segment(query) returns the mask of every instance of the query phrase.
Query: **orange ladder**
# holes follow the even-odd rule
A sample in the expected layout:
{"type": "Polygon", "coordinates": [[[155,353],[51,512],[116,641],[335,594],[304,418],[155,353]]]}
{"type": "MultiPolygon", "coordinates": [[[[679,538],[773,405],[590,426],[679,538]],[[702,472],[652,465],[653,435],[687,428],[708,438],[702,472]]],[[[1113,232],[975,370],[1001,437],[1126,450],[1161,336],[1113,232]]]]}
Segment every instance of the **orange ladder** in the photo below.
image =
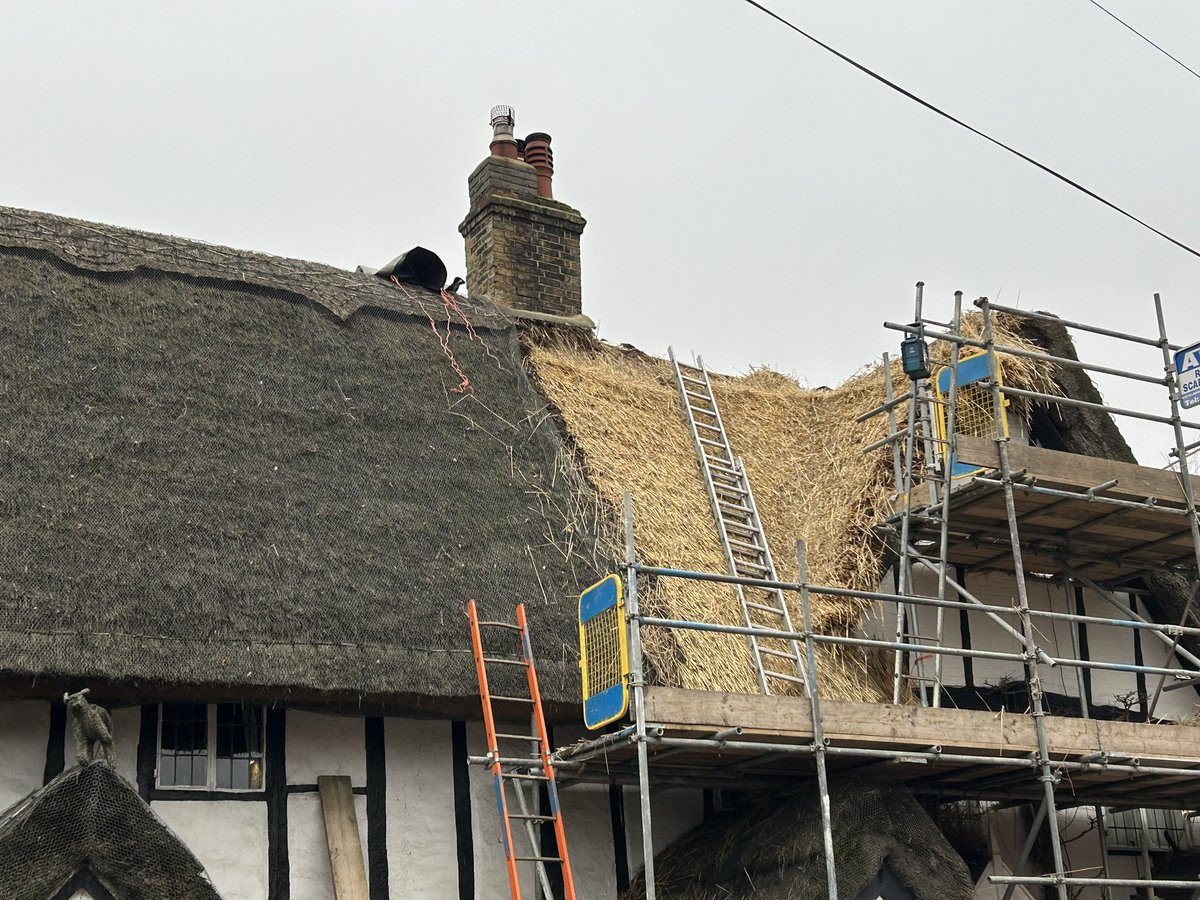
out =
{"type": "Polygon", "coordinates": [[[501,842],[504,850],[512,900],[521,900],[517,863],[534,862],[546,898],[552,897],[545,867],[547,863],[560,865],[565,900],[576,900],[547,731],[532,651],[524,605],[516,605],[516,624],[480,620],[475,600],[469,600],[467,608],[480,691],[490,764],[501,822],[501,842]],[[529,705],[536,735],[497,733],[493,710],[493,700],[529,705]],[[529,697],[492,695],[486,670],[489,664],[522,667],[526,670],[529,697]],[[486,655],[481,631],[485,628],[518,633],[520,640],[520,657],[486,655]],[[545,784],[550,814],[529,813],[522,783],[545,784]],[[546,856],[541,854],[535,824],[553,822],[558,856],[546,856]],[[513,846],[513,820],[521,822],[532,846],[531,855],[519,855],[513,846]],[[502,756],[498,745],[502,739],[525,744],[519,756],[502,756]],[[521,812],[509,812],[506,787],[512,785],[521,812]],[[530,744],[538,745],[538,757],[524,758],[530,744]]]}

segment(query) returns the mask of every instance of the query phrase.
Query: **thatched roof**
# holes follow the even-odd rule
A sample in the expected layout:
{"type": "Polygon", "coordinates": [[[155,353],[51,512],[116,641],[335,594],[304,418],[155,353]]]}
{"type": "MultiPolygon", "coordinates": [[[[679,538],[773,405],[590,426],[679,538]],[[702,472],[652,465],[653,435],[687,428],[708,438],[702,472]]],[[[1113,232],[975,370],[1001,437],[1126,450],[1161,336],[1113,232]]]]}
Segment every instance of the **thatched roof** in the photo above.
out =
{"type": "MultiPolygon", "coordinates": [[[[740,900],[819,900],[827,896],[822,824],[816,785],[810,783],[800,792],[786,798],[773,798],[737,812],[716,814],[655,857],[656,893],[661,900],[740,900]]],[[[902,785],[861,780],[831,784],[831,817],[839,896],[855,897],[885,866],[915,900],[971,900],[974,888],[966,865],[925,811],[902,785]]],[[[640,875],[625,896],[625,900],[638,900],[646,895],[640,875]]]]}
{"type": "Polygon", "coordinates": [[[98,761],[83,767],[71,768],[0,814],[0,895],[9,900],[46,900],[81,870],[92,873],[124,900],[160,900],[167,897],[183,900],[221,900],[200,863],[181,840],[155,814],[133,786],[124,781],[106,762],[98,761]]]}
{"type": "Polygon", "coordinates": [[[575,595],[597,577],[588,492],[560,471],[565,450],[543,399],[527,380],[515,328],[484,302],[449,309],[439,293],[306,263],[12,210],[0,210],[0,545],[0,673],[11,677],[319,691],[382,699],[402,694],[470,698],[477,692],[462,603],[475,596],[489,613],[509,617],[517,598],[529,604],[543,688],[551,700],[577,698],[575,595]]]}
{"type": "MultiPolygon", "coordinates": [[[[644,562],[722,571],[724,562],[669,368],[664,361],[604,344],[577,329],[518,329],[483,298],[469,301],[330,267],[0,207],[0,543],[0,677],[317,694],[381,702],[473,698],[476,688],[461,604],[473,596],[499,617],[519,598],[529,603],[543,690],[552,701],[578,698],[575,597],[623,554],[613,539],[622,492],[636,493],[639,554],[644,562]]],[[[876,365],[832,390],[811,390],[769,371],[714,381],[732,442],[745,461],[782,577],[794,577],[793,541],[805,538],[814,581],[873,589],[886,557],[871,532],[893,488],[887,452],[864,458],[859,449],[881,435],[883,419],[857,425],[853,417],[883,397],[882,369],[876,365]]],[[[646,632],[650,676],[661,683],[738,691],[756,690],[744,642],[726,636],[646,632]]],[[[645,608],[671,616],[733,623],[741,618],[728,590],[711,584],[648,584],[645,608]]],[[[1129,453],[1109,418],[1066,407],[1038,413],[1035,430],[1060,432],[1065,449],[1104,455],[1129,453]]],[[[886,699],[888,675],[862,654],[822,648],[822,691],[846,699],[886,699]]],[[[861,603],[823,600],[816,604],[817,628],[845,633],[858,627],[861,603]]],[[[1010,384],[1049,388],[1047,371],[1014,359],[1005,367],[1010,384]]],[[[1018,335],[999,322],[1004,342],[1057,348],[1060,338],[1039,326],[1018,335]]],[[[1095,389],[1081,371],[1055,372],[1062,393],[1080,397],[1095,389]]]]}

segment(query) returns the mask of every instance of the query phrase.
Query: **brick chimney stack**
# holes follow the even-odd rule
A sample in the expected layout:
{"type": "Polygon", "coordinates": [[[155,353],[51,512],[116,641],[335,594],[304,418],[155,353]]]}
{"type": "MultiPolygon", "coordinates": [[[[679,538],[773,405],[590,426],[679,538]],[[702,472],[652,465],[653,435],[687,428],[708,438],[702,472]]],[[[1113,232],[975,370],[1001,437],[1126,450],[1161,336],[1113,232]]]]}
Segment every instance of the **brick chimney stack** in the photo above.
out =
{"type": "Polygon", "coordinates": [[[553,158],[550,135],[538,132],[521,141],[515,138],[513,108],[499,105],[492,110],[493,139],[490,146],[491,153],[468,178],[470,209],[459,229],[466,242],[468,290],[473,294],[482,294],[519,317],[566,322],[591,327],[591,321],[582,315],[580,237],[586,223],[577,210],[552,198],[553,158]]]}

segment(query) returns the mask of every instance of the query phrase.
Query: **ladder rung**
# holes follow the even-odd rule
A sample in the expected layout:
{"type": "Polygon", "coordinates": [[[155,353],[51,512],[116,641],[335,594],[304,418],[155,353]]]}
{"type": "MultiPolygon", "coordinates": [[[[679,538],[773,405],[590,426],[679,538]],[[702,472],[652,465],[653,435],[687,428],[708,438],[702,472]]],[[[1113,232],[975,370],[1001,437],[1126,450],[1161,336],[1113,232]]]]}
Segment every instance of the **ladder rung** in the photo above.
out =
{"type": "Polygon", "coordinates": [[[726,530],[736,530],[748,535],[753,536],[758,535],[758,530],[748,525],[734,521],[729,521],[725,523],[726,530]]]}
{"type": "MultiPolygon", "coordinates": [[[[680,371],[680,377],[685,381],[689,381],[702,386],[706,386],[706,382],[701,379],[697,379],[684,373],[685,372],[680,371]]],[[[679,365],[682,370],[683,364],[679,364],[679,365]]],[[[687,367],[691,369],[695,367],[687,367]]]]}
{"type": "Polygon", "coordinates": [[[487,663],[521,666],[528,666],[528,662],[525,660],[520,660],[507,658],[489,657],[485,656],[483,660],[487,663]]]}
{"type": "Polygon", "coordinates": [[[744,605],[749,609],[753,609],[782,616],[783,611],[777,607],[769,606],[748,601],[744,605]]]}
{"type": "Polygon", "coordinates": [[[800,684],[804,684],[804,680],[798,676],[775,672],[771,670],[763,669],[763,674],[766,676],[789,681],[800,684]]]}
{"type": "MultiPolygon", "coordinates": [[[[710,446],[717,447],[723,450],[725,449],[726,445],[722,442],[713,441],[707,438],[699,437],[698,439],[700,443],[710,446]]],[[[731,461],[727,458],[723,461],[727,464],[731,461]]]]}
{"type": "Polygon", "coordinates": [[[491,621],[480,621],[478,624],[482,627],[497,627],[517,631],[521,631],[521,626],[505,622],[491,621]]]}
{"type": "Polygon", "coordinates": [[[748,515],[752,515],[752,510],[746,507],[722,501],[721,505],[723,509],[727,507],[732,510],[748,515]]]}
{"type": "MultiPolygon", "coordinates": [[[[701,428],[718,433],[721,433],[721,428],[718,426],[703,422],[696,421],[694,423],[697,428],[701,428]]],[[[704,409],[699,411],[704,412],[704,409]]]]}
{"type": "Polygon", "coordinates": [[[725,464],[718,459],[707,456],[705,458],[710,470],[717,474],[727,477],[737,479],[740,484],[741,478],[741,473],[737,470],[725,464]]]}
{"type": "Polygon", "coordinates": [[[559,857],[537,856],[521,856],[520,855],[512,857],[518,861],[549,862],[562,863],[562,859],[559,857]]]}
{"type": "Polygon", "coordinates": [[[513,772],[509,773],[502,772],[500,777],[504,779],[534,780],[541,781],[549,781],[548,776],[544,775],[522,774],[513,772]]]}
{"type": "Polygon", "coordinates": [[[769,573],[770,569],[763,565],[745,560],[735,559],[735,568],[745,567],[757,570],[764,573],[769,573]]]}
{"type": "Polygon", "coordinates": [[[798,662],[798,657],[793,653],[789,653],[782,651],[775,650],[770,648],[759,647],[759,653],[786,659],[798,662]]]}
{"type": "Polygon", "coordinates": [[[744,548],[747,552],[758,553],[762,553],[765,548],[755,545],[731,539],[729,539],[730,546],[731,545],[738,548],[744,548]]]}
{"type": "MultiPolygon", "coordinates": [[[[712,405],[712,399],[708,395],[685,389],[685,392],[689,400],[689,406],[693,406],[690,400],[693,399],[701,401],[711,407],[712,405]]],[[[703,409],[700,411],[709,411],[703,409]]]]}
{"type": "Polygon", "coordinates": [[[509,812],[509,818],[514,819],[537,821],[555,821],[555,817],[551,816],[535,814],[527,814],[513,813],[509,812]]]}
{"type": "Polygon", "coordinates": [[[502,733],[498,733],[494,736],[501,739],[520,740],[525,741],[540,742],[540,737],[528,735],[521,735],[502,733]]]}
{"type": "Polygon", "coordinates": [[[531,698],[513,697],[498,695],[492,695],[491,698],[494,701],[504,701],[526,703],[531,704],[535,702],[531,698]]]}

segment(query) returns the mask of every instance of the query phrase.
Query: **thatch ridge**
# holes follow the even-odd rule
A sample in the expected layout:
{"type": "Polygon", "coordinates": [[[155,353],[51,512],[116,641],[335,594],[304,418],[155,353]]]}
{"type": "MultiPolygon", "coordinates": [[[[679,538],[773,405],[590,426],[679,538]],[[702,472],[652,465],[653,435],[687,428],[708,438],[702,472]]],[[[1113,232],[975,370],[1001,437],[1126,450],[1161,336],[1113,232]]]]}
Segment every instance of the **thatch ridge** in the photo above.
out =
{"type": "MultiPolygon", "coordinates": [[[[347,271],[323,264],[232,248],[209,243],[95,223],[16,208],[0,207],[0,244],[1,248],[42,250],[86,272],[131,274],[142,271],[212,279],[286,291],[320,305],[341,319],[348,319],[363,307],[412,315],[437,315],[443,306],[437,292],[408,284],[398,285],[371,275],[347,271]]],[[[508,321],[488,300],[459,298],[458,302],[472,323],[478,326],[504,325],[508,321]]]]}

